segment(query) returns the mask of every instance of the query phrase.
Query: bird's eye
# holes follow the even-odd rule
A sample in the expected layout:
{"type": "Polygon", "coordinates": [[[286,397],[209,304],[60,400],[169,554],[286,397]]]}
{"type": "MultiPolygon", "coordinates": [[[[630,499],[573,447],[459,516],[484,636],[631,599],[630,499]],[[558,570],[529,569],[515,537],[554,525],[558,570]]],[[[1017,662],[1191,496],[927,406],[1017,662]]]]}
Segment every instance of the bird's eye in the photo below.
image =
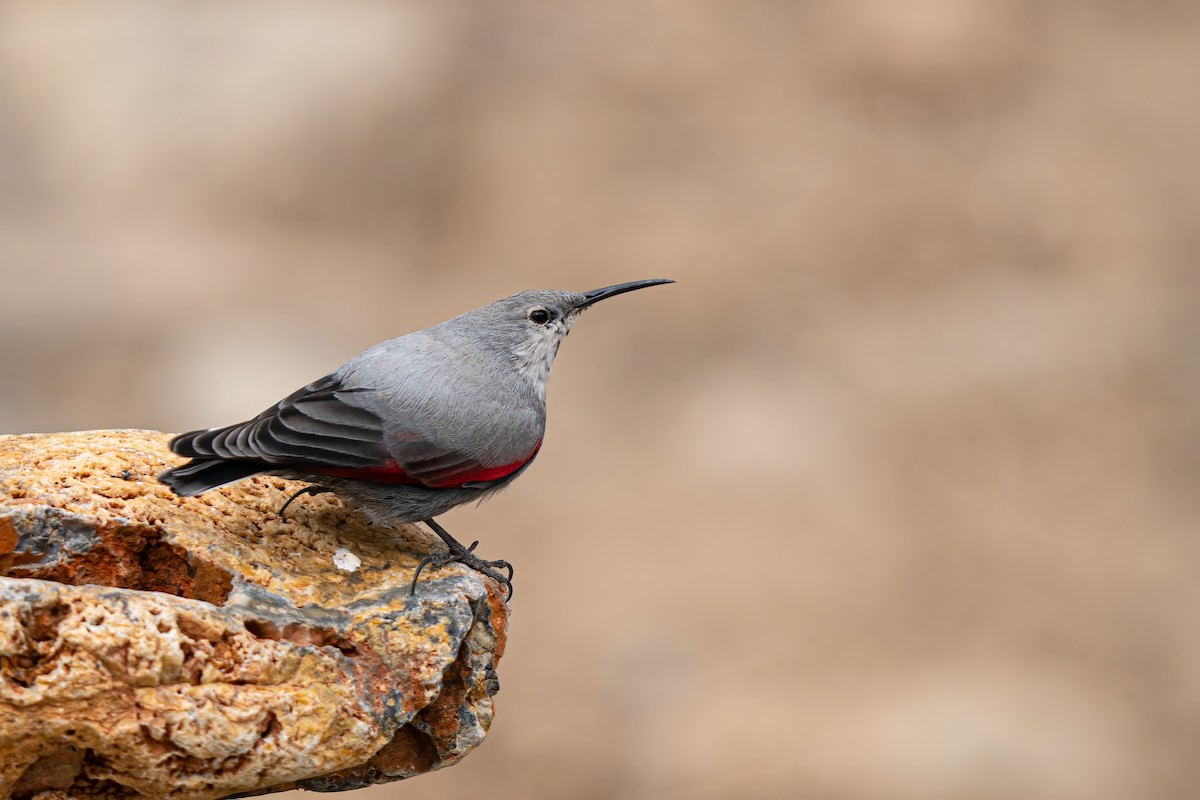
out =
{"type": "Polygon", "coordinates": [[[535,324],[540,325],[544,325],[549,322],[552,316],[550,312],[546,309],[541,307],[537,307],[530,310],[527,315],[529,320],[535,324]]]}

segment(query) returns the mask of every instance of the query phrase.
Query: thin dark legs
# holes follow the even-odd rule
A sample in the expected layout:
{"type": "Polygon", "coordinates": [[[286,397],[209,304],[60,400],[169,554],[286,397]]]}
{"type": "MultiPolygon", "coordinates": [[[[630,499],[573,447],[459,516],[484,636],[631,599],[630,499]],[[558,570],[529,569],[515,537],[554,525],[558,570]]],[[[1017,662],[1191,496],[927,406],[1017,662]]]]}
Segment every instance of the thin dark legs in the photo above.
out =
{"type": "Polygon", "coordinates": [[[485,561],[475,556],[473,552],[479,542],[475,541],[468,547],[463,545],[433,519],[431,518],[422,521],[444,541],[448,548],[448,553],[427,556],[420,561],[415,572],[410,594],[414,594],[419,576],[425,567],[431,565],[437,568],[453,562],[459,562],[495,580],[507,588],[506,601],[512,598],[513,590],[512,579],[514,571],[512,565],[504,560],[485,561]],[[507,576],[501,574],[498,570],[507,570],[507,576]]]}

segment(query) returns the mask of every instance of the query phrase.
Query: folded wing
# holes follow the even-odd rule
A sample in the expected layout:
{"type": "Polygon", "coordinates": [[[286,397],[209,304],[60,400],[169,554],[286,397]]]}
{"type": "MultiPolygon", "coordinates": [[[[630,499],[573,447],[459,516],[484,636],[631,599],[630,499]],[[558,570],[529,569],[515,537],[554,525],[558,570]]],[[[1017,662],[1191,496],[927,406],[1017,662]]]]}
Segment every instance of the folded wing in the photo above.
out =
{"type": "Polygon", "coordinates": [[[536,455],[540,440],[524,456],[509,464],[485,464],[473,455],[441,446],[393,421],[390,430],[379,415],[355,400],[365,389],[345,386],[332,374],[301,389],[249,421],[229,427],[184,433],[170,442],[172,451],[195,460],[165,473],[162,479],[182,494],[194,494],[265,470],[284,469],[382,483],[420,485],[432,488],[453,488],[487,484],[516,472],[536,455]]]}

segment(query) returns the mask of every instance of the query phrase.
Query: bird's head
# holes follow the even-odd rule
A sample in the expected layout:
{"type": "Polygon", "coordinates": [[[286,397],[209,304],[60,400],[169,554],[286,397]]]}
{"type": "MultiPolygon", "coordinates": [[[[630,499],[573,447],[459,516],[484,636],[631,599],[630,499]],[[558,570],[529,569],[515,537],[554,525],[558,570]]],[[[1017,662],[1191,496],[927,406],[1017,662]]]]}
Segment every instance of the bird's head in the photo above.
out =
{"type": "Polygon", "coordinates": [[[538,391],[542,393],[558,348],[582,312],[599,301],[631,291],[655,285],[675,282],[669,279],[650,279],[619,284],[581,293],[550,290],[528,290],[500,300],[457,318],[454,323],[465,322],[474,335],[487,337],[488,346],[501,349],[512,361],[518,372],[529,379],[538,391]]]}

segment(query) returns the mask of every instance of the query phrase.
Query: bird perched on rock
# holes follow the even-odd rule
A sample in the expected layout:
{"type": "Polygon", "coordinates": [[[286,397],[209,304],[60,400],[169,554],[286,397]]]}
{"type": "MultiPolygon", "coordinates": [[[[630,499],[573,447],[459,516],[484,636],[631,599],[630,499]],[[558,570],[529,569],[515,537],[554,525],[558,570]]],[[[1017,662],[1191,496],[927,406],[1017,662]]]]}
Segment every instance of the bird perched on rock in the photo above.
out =
{"type": "Polygon", "coordinates": [[[484,561],[453,537],[433,518],[460,504],[483,499],[508,485],[531,464],[541,447],[546,418],[546,384],[558,348],[583,310],[604,299],[672,280],[651,279],[613,285],[584,293],[542,290],[525,291],[474,310],[437,325],[372,346],[330,374],[298,390],[254,418],[240,424],[180,434],[169,443],[173,452],[193,460],[162,473],[158,478],[180,496],[192,496],[263,472],[314,483],[295,496],[331,491],[361,507],[381,523],[424,522],[447,544],[448,553],[423,559],[413,578],[413,590],[423,567],[459,561],[507,586],[511,596],[512,566],[503,560],[484,561]]]}

